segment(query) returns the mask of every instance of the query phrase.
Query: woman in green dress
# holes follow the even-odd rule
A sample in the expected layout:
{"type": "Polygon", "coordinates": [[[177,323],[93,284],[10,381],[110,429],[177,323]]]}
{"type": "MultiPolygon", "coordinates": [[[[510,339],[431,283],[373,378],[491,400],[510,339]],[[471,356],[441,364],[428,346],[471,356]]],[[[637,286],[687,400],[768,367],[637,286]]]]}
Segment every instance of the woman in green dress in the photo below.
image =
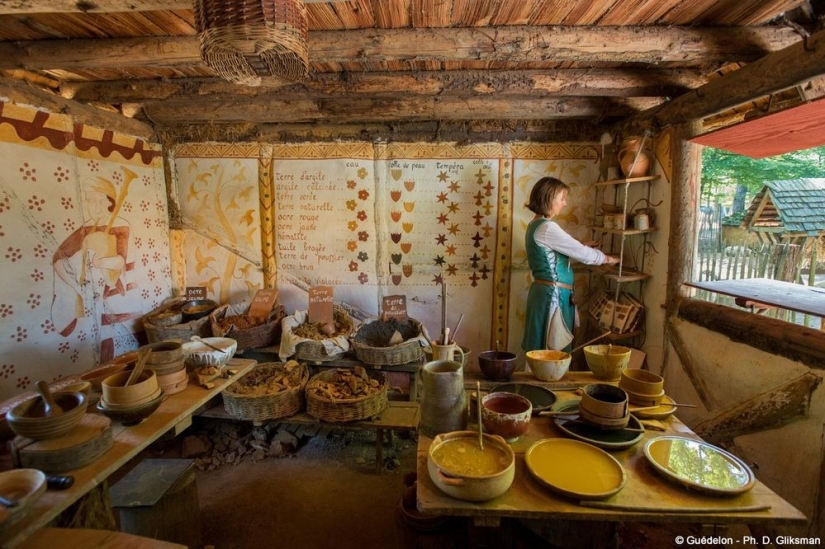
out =
{"type": "MultiPolygon", "coordinates": [[[[557,178],[545,177],[536,182],[531,192],[527,207],[535,214],[526,231],[525,244],[528,262],[534,279],[527,296],[526,318],[522,349],[526,351],[551,348],[554,341],[563,340],[558,334],[550,333],[553,314],[559,308],[565,324],[571,333],[575,322],[575,307],[571,302],[573,286],[573,275],[571,259],[590,265],[617,264],[620,259],[593,248],[598,242],[580,242],[568,234],[552,219],[561,212],[567,204],[566,199],[570,188],[557,178]]],[[[558,350],[569,351],[572,344],[568,343],[558,350]]]]}

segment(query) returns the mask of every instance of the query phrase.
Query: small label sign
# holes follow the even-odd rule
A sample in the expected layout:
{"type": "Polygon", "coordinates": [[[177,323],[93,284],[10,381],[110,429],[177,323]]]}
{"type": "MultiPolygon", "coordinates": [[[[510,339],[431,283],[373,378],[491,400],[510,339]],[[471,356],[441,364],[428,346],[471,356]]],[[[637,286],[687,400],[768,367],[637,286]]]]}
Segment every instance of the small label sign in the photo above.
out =
{"type": "Polygon", "coordinates": [[[326,324],[334,322],[333,308],[334,300],[334,288],[329,286],[316,286],[310,288],[308,294],[308,323],[315,323],[326,324]]]}
{"type": "Polygon", "coordinates": [[[406,299],[406,295],[394,295],[392,296],[385,296],[382,300],[382,304],[383,320],[387,321],[394,318],[398,320],[406,320],[408,317],[407,312],[406,299]]]}
{"type": "Polygon", "coordinates": [[[186,297],[187,301],[202,300],[207,299],[207,291],[206,287],[202,287],[186,287],[186,297]]]}
{"type": "Polygon", "coordinates": [[[279,292],[277,289],[271,288],[265,288],[257,291],[250,305],[249,314],[250,316],[262,318],[267,318],[272,310],[278,298],[279,292]]]}

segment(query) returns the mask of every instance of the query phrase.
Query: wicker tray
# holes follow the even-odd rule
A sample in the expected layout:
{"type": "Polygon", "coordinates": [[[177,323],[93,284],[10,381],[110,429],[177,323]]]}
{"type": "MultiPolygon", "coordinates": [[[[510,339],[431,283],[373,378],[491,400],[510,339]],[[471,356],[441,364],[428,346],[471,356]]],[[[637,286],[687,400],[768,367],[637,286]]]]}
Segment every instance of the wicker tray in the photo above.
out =
{"type": "Polygon", "coordinates": [[[237,353],[246,349],[253,349],[267,346],[280,339],[281,333],[281,321],[286,315],[284,305],[276,304],[268,316],[266,323],[246,329],[239,329],[233,325],[226,329],[218,323],[227,315],[245,314],[250,309],[248,305],[239,311],[229,305],[224,305],[218,308],[209,315],[212,334],[217,337],[226,337],[234,339],[238,342],[237,353]]]}
{"type": "MultiPolygon", "coordinates": [[[[343,349],[328,355],[327,349],[321,341],[304,340],[298,343],[295,348],[295,358],[298,360],[310,361],[316,364],[339,359],[346,353],[348,349],[343,349]]],[[[354,332],[354,323],[352,319],[343,308],[336,306],[333,311],[335,322],[344,328],[335,337],[347,338],[354,332]]]]}
{"type": "Polygon", "coordinates": [[[399,365],[422,360],[424,355],[419,339],[423,332],[423,325],[417,320],[409,318],[405,321],[394,320],[384,321],[376,318],[368,321],[361,325],[351,339],[352,345],[357,358],[364,363],[374,365],[399,365]],[[396,345],[390,345],[390,339],[397,330],[405,340],[401,343],[396,345]]]}
{"type": "MultiPolygon", "coordinates": [[[[301,369],[300,377],[301,381],[299,385],[282,390],[276,393],[261,395],[237,394],[237,385],[243,382],[243,377],[222,392],[225,409],[230,415],[243,420],[261,421],[288,417],[303,410],[305,402],[305,389],[309,376],[307,367],[302,364],[297,366],[301,369]]],[[[260,363],[251,373],[262,375],[275,375],[285,367],[284,363],[260,363]]]]}
{"type": "Polygon", "coordinates": [[[142,322],[149,343],[154,343],[176,339],[187,341],[193,336],[208,337],[212,334],[208,316],[202,318],[179,324],[165,325],[169,317],[177,318],[176,314],[170,315],[160,314],[170,311],[179,312],[181,307],[187,300],[181,297],[168,300],[154,310],[142,317],[142,322]],[[159,319],[160,323],[156,324],[152,319],[159,319]]]}
{"type": "Polygon", "coordinates": [[[362,420],[375,416],[388,406],[388,385],[386,377],[383,372],[372,370],[366,371],[369,378],[377,381],[380,385],[380,390],[368,396],[352,398],[332,399],[318,395],[311,389],[314,381],[329,382],[334,381],[338,374],[339,369],[331,369],[317,374],[311,378],[306,388],[307,412],[314,417],[321,420],[332,422],[342,422],[362,420]]]}

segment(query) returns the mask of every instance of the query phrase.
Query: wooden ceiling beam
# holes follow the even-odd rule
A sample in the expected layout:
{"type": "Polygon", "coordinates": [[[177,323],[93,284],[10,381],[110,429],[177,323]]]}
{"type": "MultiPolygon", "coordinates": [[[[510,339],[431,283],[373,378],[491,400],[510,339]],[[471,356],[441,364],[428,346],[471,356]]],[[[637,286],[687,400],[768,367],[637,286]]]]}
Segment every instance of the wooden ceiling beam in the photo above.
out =
{"type": "Polygon", "coordinates": [[[360,73],[327,73],[311,75],[308,80],[300,84],[291,84],[275,79],[264,79],[263,85],[258,87],[237,86],[218,78],[161,80],[73,82],[63,83],[60,88],[61,96],[83,102],[119,103],[152,100],[213,96],[254,97],[271,93],[273,89],[279,89],[278,97],[283,100],[311,96],[315,98],[328,97],[337,94],[360,95],[451,95],[478,96],[520,95],[549,96],[674,97],[703,84],[705,80],[699,72],[691,70],[560,69],[541,71],[443,71],[360,73]]]}
{"type": "MultiPolygon", "coordinates": [[[[506,26],[494,28],[363,29],[359,30],[310,32],[308,39],[309,59],[314,63],[350,63],[384,61],[430,61],[445,62],[468,61],[524,63],[529,62],[630,63],[653,63],[676,62],[701,64],[756,60],[768,53],[784,48],[797,41],[799,36],[791,29],[784,27],[727,27],[723,28],[643,27],[506,26]]],[[[196,36],[104,39],[19,41],[0,43],[0,69],[55,70],[78,70],[203,66],[196,36]]]]}
{"type": "Polygon", "coordinates": [[[115,13],[145,11],[178,10],[193,10],[192,0],[40,0],[0,0],[0,14],[14,14],[18,15],[44,13],[115,13]]]}
{"type": "Polygon", "coordinates": [[[276,92],[270,97],[242,98],[234,97],[166,100],[144,102],[144,111],[153,122],[165,124],[230,123],[254,121],[258,124],[277,123],[303,123],[323,121],[333,121],[337,123],[358,123],[425,120],[488,120],[492,116],[498,120],[531,120],[598,119],[608,112],[614,117],[627,116],[649,107],[654,100],[639,98],[617,98],[607,102],[598,98],[570,97],[559,98],[505,97],[450,97],[414,96],[387,98],[343,97],[315,100],[307,98],[284,101],[276,92]]]}
{"type": "Polygon", "coordinates": [[[712,116],[737,106],[786,89],[801,85],[825,74],[825,31],[820,31],[781,50],[770,54],[736,71],[713,80],[661,106],[634,118],[632,125],[665,127],[712,116]]]}

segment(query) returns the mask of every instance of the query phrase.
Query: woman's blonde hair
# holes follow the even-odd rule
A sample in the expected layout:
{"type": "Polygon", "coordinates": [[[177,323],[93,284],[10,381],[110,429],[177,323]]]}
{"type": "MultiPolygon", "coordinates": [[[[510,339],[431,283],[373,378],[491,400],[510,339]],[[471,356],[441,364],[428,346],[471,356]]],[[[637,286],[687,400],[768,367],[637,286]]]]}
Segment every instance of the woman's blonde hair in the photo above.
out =
{"type": "Polygon", "coordinates": [[[538,215],[543,215],[549,210],[552,203],[557,194],[564,190],[569,191],[569,186],[558,179],[553,177],[543,177],[536,182],[533,187],[530,194],[529,201],[526,205],[532,212],[538,215]]]}

